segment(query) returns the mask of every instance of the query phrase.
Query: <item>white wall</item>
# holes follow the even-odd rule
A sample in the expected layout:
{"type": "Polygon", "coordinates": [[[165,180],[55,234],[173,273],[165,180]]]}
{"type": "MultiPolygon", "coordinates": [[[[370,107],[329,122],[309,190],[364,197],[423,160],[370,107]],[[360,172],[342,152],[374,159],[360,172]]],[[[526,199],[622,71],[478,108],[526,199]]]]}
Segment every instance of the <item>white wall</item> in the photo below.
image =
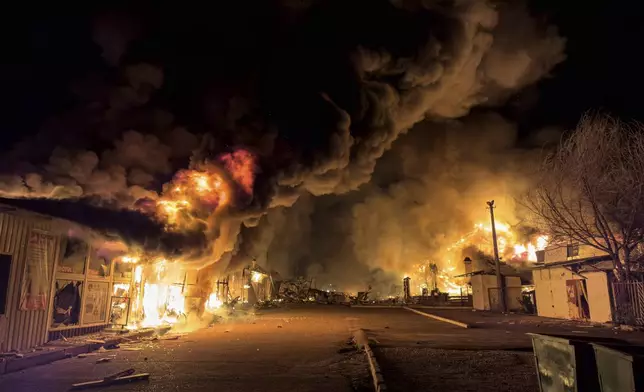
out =
{"type": "Polygon", "coordinates": [[[607,255],[607,253],[603,251],[599,250],[587,245],[579,244],[579,252],[578,256],[572,257],[567,257],[567,244],[553,244],[546,247],[544,257],[544,263],[549,263],[565,261],[599,256],[607,255]]]}
{"type": "MultiPolygon", "coordinates": [[[[538,315],[545,317],[571,319],[570,311],[568,306],[566,288],[566,280],[578,280],[582,279],[579,275],[575,275],[569,270],[563,267],[537,269],[533,271],[538,315]]],[[[590,314],[590,320],[594,322],[608,322],[612,320],[607,276],[605,272],[599,271],[581,273],[586,279],[586,287],[588,294],[588,298],[590,314]]]]}
{"type": "MultiPolygon", "coordinates": [[[[471,278],[473,301],[473,308],[479,310],[491,310],[490,295],[490,289],[497,289],[496,275],[476,275],[471,278]]],[[[506,303],[508,310],[517,310],[522,308],[520,301],[521,297],[521,282],[519,277],[505,277],[506,297],[506,303]]]]}
{"type": "Polygon", "coordinates": [[[609,284],[607,274],[604,272],[596,271],[594,272],[586,272],[582,274],[587,277],[586,284],[589,298],[590,316],[592,322],[612,322],[611,303],[609,292],[609,284]]]}

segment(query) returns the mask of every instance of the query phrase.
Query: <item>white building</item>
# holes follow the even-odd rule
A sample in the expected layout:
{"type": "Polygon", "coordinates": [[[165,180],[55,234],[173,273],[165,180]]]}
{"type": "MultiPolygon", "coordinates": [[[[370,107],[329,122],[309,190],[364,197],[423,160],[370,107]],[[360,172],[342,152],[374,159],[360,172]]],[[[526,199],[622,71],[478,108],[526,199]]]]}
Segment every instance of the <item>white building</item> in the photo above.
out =
{"type": "MultiPolygon", "coordinates": [[[[486,260],[472,260],[466,257],[465,264],[465,268],[466,272],[463,276],[470,276],[470,282],[472,289],[472,305],[475,310],[491,310],[493,311],[501,309],[500,298],[500,291],[498,287],[494,264],[486,260]]],[[[522,309],[522,283],[519,271],[508,265],[503,263],[501,266],[501,273],[504,279],[505,289],[505,303],[508,311],[517,311],[522,309]]]]}
{"type": "Polygon", "coordinates": [[[555,318],[588,320],[595,322],[609,322],[613,321],[611,304],[612,292],[611,288],[613,265],[611,259],[607,254],[589,246],[573,244],[552,244],[545,249],[543,257],[543,263],[533,270],[533,278],[535,287],[537,312],[539,316],[555,318]]]}

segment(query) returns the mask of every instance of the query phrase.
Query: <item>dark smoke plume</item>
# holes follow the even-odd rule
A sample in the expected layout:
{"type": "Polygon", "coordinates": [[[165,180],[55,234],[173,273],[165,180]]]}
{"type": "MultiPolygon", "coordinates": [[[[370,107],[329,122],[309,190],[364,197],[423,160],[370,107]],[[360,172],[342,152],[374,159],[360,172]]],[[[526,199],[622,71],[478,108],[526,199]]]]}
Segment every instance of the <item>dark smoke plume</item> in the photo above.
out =
{"type": "MultiPolygon", "coordinates": [[[[240,147],[256,153],[258,169],[252,200],[211,220],[202,236],[218,250],[213,255],[266,258],[266,263],[289,268],[288,259],[315,266],[312,271],[337,271],[344,263],[321,248],[322,257],[310,254],[315,245],[305,240],[307,233],[320,230],[303,217],[317,214],[314,207],[335,197],[328,196],[318,200],[307,196],[338,195],[358,190],[365,199],[350,210],[355,223],[345,224],[326,215],[325,220],[353,237],[353,257],[363,264],[356,273],[369,273],[370,268],[399,266],[400,259],[374,254],[375,247],[367,246],[370,236],[381,236],[391,249],[417,252],[390,239],[398,228],[382,227],[392,216],[366,216],[391,200],[404,205],[430,202],[419,197],[425,191],[432,193],[443,183],[393,185],[384,192],[380,186],[369,184],[377,162],[405,132],[421,121],[438,122],[465,117],[477,106],[498,107],[519,90],[538,81],[563,59],[564,41],[553,28],[533,19],[524,5],[475,0],[452,1],[312,0],[308,1],[243,1],[222,3],[214,14],[201,6],[157,5],[128,11],[100,10],[90,17],[95,21],[90,33],[100,50],[103,66],[86,71],[73,86],[78,105],[48,122],[41,132],[16,146],[8,155],[0,189],[4,197],[82,198],[112,208],[130,208],[143,198],[153,199],[176,170],[200,164],[202,160],[240,147]],[[300,241],[278,234],[294,226],[301,227],[300,241]],[[369,230],[356,227],[370,221],[369,230]]],[[[420,215],[407,216],[422,234],[427,232],[420,215]]],[[[421,132],[431,139],[436,127],[428,124],[421,132]]],[[[406,175],[421,176],[422,165],[406,175]]],[[[460,190],[444,191],[440,196],[451,197],[460,190]]],[[[431,161],[435,167],[446,167],[444,162],[431,161]]],[[[491,130],[481,129],[479,138],[491,130]]],[[[346,245],[337,252],[350,252],[346,245]]]]}

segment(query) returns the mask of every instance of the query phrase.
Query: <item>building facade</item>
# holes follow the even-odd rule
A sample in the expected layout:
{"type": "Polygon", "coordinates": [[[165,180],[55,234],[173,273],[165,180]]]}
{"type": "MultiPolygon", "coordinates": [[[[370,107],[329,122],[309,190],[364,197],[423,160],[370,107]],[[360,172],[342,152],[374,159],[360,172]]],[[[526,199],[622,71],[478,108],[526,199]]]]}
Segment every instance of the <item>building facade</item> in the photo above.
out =
{"type": "Polygon", "coordinates": [[[533,270],[533,276],[535,289],[537,312],[539,316],[555,318],[585,320],[601,323],[613,321],[612,312],[612,296],[611,283],[613,279],[613,266],[607,254],[589,246],[572,244],[556,244],[549,246],[545,250],[543,263],[533,270]]]}
{"type": "Polygon", "coordinates": [[[90,229],[72,222],[0,204],[0,352],[29,349],[51,340],[99,331],[112,324],[122,322],[126,325],[130,312],[130,299],[134,276],[134,266],[116,257],[126,251],[123,244],[105,239],[90,229]]]}

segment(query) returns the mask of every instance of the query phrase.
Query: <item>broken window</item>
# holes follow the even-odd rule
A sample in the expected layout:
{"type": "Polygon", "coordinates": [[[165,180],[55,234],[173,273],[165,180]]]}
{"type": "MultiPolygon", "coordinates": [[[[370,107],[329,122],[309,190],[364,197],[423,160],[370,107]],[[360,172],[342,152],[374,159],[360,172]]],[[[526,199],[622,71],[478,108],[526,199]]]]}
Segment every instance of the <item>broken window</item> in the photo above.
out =
{"type": "Polygon", "coordinates": [[[64,251],[63,256],[58,265],[57,271],[62,273],[79,274],[84,274],[85,270],[85,265],[88,254],[89,248],[86,242],[80,239],[74,238],[67,238],[64,245],[64,251]]]}
{"type": "Polygon", "coordinates": [[[54,328],[78,324],[80,319],[82,281],[62,280],[56,280],[56,290],[53,305],[53,314],[52,327],[54,328]]]}
{"type": "Polygon", "coordinates": [[[131,279],[132,275],[132,271],[136,264],[132,263],[128,263],[117,260],[114,267],[114,279],[131,279]]]}
{"type": "Polygon", "coordinates": [[[88,275],[92,276],[107,277],[110,275],[111,265],[112,262],[110,256],[104,252],[94,249],[92,250],[89,262],[88,275]]]}

